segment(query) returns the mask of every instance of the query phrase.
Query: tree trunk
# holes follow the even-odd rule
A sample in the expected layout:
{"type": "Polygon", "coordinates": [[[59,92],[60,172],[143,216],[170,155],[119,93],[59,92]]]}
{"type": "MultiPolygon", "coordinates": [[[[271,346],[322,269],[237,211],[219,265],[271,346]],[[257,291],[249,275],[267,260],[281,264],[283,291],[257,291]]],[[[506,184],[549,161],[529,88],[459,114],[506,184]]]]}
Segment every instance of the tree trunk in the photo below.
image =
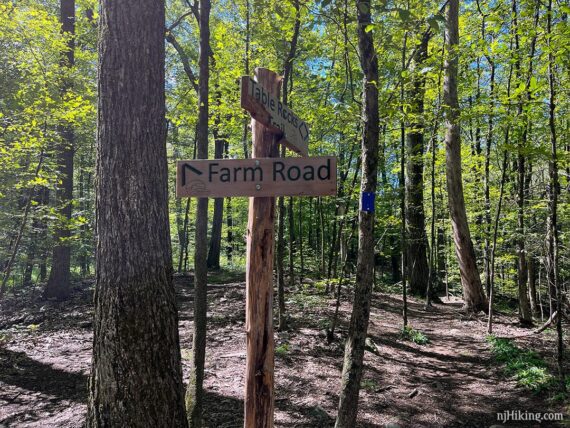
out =
{"type": "MultiPolygon", "coordinates": [[[[521,95],[517,116],[522,123],[523,129],[518,145],[517,166],[517,254],[518,258],[517,267],[517,278],[519,306],[519,320],[522,326],[532,326],[532,313],[528,296],[527,284],[528,280],[528,270],[526,257],[525,238],[525,221],[524,210],[526,195],[526,191],[525,186],[527,182],[526,171],[526,159],[525,152],[527,144],[529,125],[529,121],[528,117],[524,112],[524,102],[521,95]]],[[[518,30],[518,22],[517,1],[513,0],[512,6],[513,12],[514,36],[516,53],[520,56],[520,50],[518,30]]],[[[531,49],[529,57],[529,65],[526,86],[528,87],[532,74],[536,40],[536,35],[531,40],[531,49]]],[[[520,79],[520,60],[516,59],[515,66],[517,75],[520,79]]],[[[535,17],[535,28],[538,24],[539,8],[537,6],[535,17]]],[[[532,96],[529,89],[527,92],[527,101],[531,101],[532,96]]]]}
{"type": "Polygon", "coordinates": [[[447,56],[445,60],[444,95],[444,111],[447,131],[445,136],[446,152],[446,172],[450,214],[452,222],[453,234],[462,283],[465,309],[470,312],[476,312],[487,309],[487,303],[477,268],[474,247],[471,239],[464,201],[461,162],[461,149],[459,115],[459,106],[457,93],[458,45],[459,37],[458,22],[459,0],[450,0],[448,4],[445,35],[447,56]]]}
{"type": "Polygon", "coordinates": [[[424,152],[424,125],[423,120],[425,84],[425,73],[419,72],[427,56],[428,44],[431,35],[431,31],[426,31],[423,36],[421,42],[417,47],[413,56],[413,63],[416,70],[416,74],[412,83],[412,88],[408,95],[408,101],[411,106],[410,112],[412,120],[409,126],[411,128],[406,137],[407,148],[408,152],[407,161],[408,176],[406,182],[406,191],[407,265],[413,268],[408,271],[409,288],[412,294],[425,296],[428,287],[429,271],[427,260],[427,238],[425,227],[424,200],[423,196],[424,182],[423,176],[424,162],[423,158],[424,152]]]}
{"type": "MultiPolygon", "coordinates": [[[[408,323],[407,290],[407,284],[409,275],[408,252],[407,226],[406,193],[406,135],[405,124],[403,119],[404,115],[404,97],[405,93],[403,83],[400,88],[400,110],[402,117],[400,124],[400,181],[399,185],[400,201],[401,227],[401,236],[400,236],[402,251],[402,307],[403,323],[404,329],[408,323]]],[[[408,32],[405,32],[403,40],[403,44],[401,58],[401,62],[402,74],[406,68],[406,57],[408,32]]]]}
{"type": "MultiPolygon", "coordinates": [[[[222,234],[223,214],[224,198],[215,198],[214,203],[214,211],[212,223],[212,228],[207,259],[207,267],[213,269],[220,269],[221,242],[222,234]]],[[[216,81],[215,96],[217,109],[214,124],[213,131],[215,143],[214,159],[223,159],[226,143],[220,131],[221,117],[220,119],[221,97],[221,91],[216,81]]]]}
{"type": "MultiPolygon", "coordinates": [[[[335,428],[353,428],[356,424],[359,391],[363,370],[363,358],[369,320],[374,268],[374,220],[375,216],[373,211],[363,211],[361,206],[359,213],[359,239],[354,303],[345,350],[338,414],[335,428]]],[[[363,86],[363,117],[361,193],[365,192],[375,194],[377,186],[379,127],[378,90],[378,64],[373,42],[373,33],[365,30],[370,23],[372,2],[357,0],[358,39],[361,67],[364,75],[363,86]]]]}
{"type": "MultiPolygon", "coordinates": [[[[278,232],[276,262],[278,286],[278,307],[279,311],[278,318],[278,328],[280,331],[286,329],[285,285],[284,265],[285,251],[285,211],[284,196],[278,197],[278,232]]],[[[296,11],[294,28],[290,46],[289,52],[284,64],[284,74],[282,84],[282,96],[284,105],[289,103],[288,97],[290,90],[289,82],[292,81],[293,61],[295,57],[300,29],[300,5],[299,0],[294,0],[294,6],[296,11]]],[[[291,286],[293,281],[292,253],[290,259],[290,270],[291,286]]],[[[286,153],[285,147],[281,147],[280,157],[285,157],[286,153]]]]}
{"type": "Polygon", "coordinates": [[[491,224],[491,211],[490,188],[490,173],[491,151],[493,140],[494,131],[493,124],[494,102],[495,72],[495,66],[494,62],[490,62],[491,67],[490,92],[491,107],[490,105],[491,114],[489,115],[485,157],[484,176],[485,177],[484,184],[485,212],[485,232],[484,255],[485,284],[487,293],[490,293],[490,246],[491,224]]]}
{"type": "MultiPolygon", "coordinates": [[[[70,277],[71,259],[71,248],[69,239],[71,235],[70,226],[73,192],[74,131],[70,124],[60,124],[59,129],[61,140],[58,144],[56,154],[58,166],[61,174],[61,187],[56,190],[56,202],[61,219],[57,219],[58,223],[55,228],[52,266],[44,293],[44,298],[55,298],[62,301],[67,298],[71,291],[70,277]]],[[[63,54],[62,66],[70,69],[74,66],[75,0],[61,0],[60,7],[60,21],[62,25],[62,33],[68,37],[67,48],[63,54]]],[[[69,77],[64,75],[63,79],[62,94],[66,93],[70,87],[69,77]]]]}
{"type": "Polygon", "coordinates": [[[178,320],[172,276],[172,263],[169,226],[164,79],[165,57],[164,44],[165,2],[154,0],[103,0],[101,4],[98,73],[99,79],[96,211],[96,278],[93,353],[87,427],[159,426],[186,427],[186,422],[178,330],[178,320]]]}
{"type": "Polygon", "coordinates": [[[562,309],[562,286],[559,278],[558,251],[558,221],[557,216],[559,187],[557,145],[556,123],[555,119],[556,99],[554,65],[555,60],[551,44],[552,10],[552,0],[549,0],[547,14],[547,36],[549,51],[548,55],[549,91],[549,124],[551,148],[549,167],[549,208],[548,231],[548,257],[549,261],[548,280],[550,289],[555,292],[556,300],[556,310],[559,314],[556,325],[557,329],[557,362],[559,378],[559,386],[562,392],[566,390],[566,386],[563,362],[564,358],[564,348],[561,311],[562,309]]]}
{"type": "MultiPolygon", "coordinates": [[[[499,221],[500,217],[503,199],[505,181],[508,162],[508,156],[507,151],[505,151],[503,157],[499,199],[494,224],[494,228],[492,240],[492,245],[490,251],[490,283],[488,305],[488,318],[487,333],[492,335],[493,313],[493,305],[495,289],[494,281],[495,275],[495,260],[497,241],[499,221]]],[[[509,129],[507,126],[505,140],[508,140],[509,129]]],[[[508,87],[510,88],[510,77],[508,87]]]]}
{"type": "Polygon", "coordinates": [[[295,247],[295,241],[294,216],[293,201],[292,197],[289,197],[288,200],[287,212],[289,229],[288,231],[289,239],[289,285],[292,289],[294,287],[295,279],[294,265],[295,247]]]}
{"type": "Polygon", "coordinates": [[[530,303],[532,314],[537,315],[539,312],[537,297],[536,280],[536,260],[531,254],[528,259],[528,290],[530,303]]]}
{"type": "MultiPolygon", "coordinates": [[[[203,385],[206,348],[207,308],[207,256],[208,198],[198,198],[197,204],[195,238],[194,269],[194,329],[192,355],[193,358],[189,382],[186,393],[186,406],[189,426],[193,428],[199,428],[203,426],[202,416],[204,397],[203,385]]],[[[197,130],[197,159],[208,159],[208,145],[209,85],[210,33],[209,22],[211,5],[209,0],[200,0],[199,5],[200,52],[199,57],[199,106],[197,130]]]]}

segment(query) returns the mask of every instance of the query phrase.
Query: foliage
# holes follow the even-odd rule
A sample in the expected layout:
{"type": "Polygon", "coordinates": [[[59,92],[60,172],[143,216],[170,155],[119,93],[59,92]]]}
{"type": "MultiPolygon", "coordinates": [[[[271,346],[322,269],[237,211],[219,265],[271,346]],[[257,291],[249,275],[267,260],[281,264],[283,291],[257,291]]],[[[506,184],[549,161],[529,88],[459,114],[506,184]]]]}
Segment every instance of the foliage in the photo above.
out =
{"type": "Polygon", "coordinates": [[[487,341],[491,346],[491,351],[496,361],[504,365],[504,374],[517,380],[517,384],[533,392],[539,392],[552,386],[554,380],[553,376],[549,374],[547,365],[543,359],[534,351],[521,349],[515,345],[511,339],[501,338],[494,336],[488,336],[487,341]]]}
{"type": "Polygon", "coordinates": [[[400,336],[403,340],[407,340],[420,345],[425,345],[429,343],[429,338],[425,334],[420,331],[415,329],[409,325],[402,328],[400,332],[400,336]]]}
{"type": "MultiPolygon", "coordinates": [[[[547,198],[549,150],[548,101],[549,92],[548,53],[555,55],[554,86],[557,97],[555,125],[558,137],[561,189],[559,201],[560,269],[563,282],[569,277],[570,183],[568,100],[570,37],[566,6],[553,2],[551,37],[546,36],[546,9],[542,3],[518,0],[516,16],[511,1],[461,2],[458,97],[461,109],[463,176],[467,211],[480,272],[484,271],[487,245],[492,236],[491,221],[497,212],[504,152],[508,157],[502,213],[498,219],[495,282],[498,294],[516,297],[517,193],[516,154],[525,155],[527,171],[524,238],[527,258],[536,261],[537,287],[546,302],[546,228],[549,209],[547,198]],[[489,194],[489,205],[485,204],[485,187],[489,194]],[[535,51],[532,65],[530,53],[534,42],[535,51]]],[[[0,264],[10,257],[28,197],[33,200],[9,285],[23,286],[31,265],[33,282],[39,282],[49,269],[53,228],[60,222],[54,202],[61,176],[52,152],[60,140],[58,125],[72,125],[76,136],[73,217],[67,225],[72,231],[72,270],[78,278],[93,272],[96,91],[96,11],[95,0],[77,0],[76,65],[69,71],[59,65],[67,41],[60,31],[57,1],[23,1],[1,3],[0,7],[0,264]],[[62,81],[71,82],[65,97],[60,90],[62,81]],[[41,153],[44,162],[35,174],[41,153]]],[[[286,262],[291,257],[296,278],[317,277],[316,292],[336,287],[333,279],[343,277],[339,238],[345,243],[347,276],[353,275],[356,261],[361,131],[361,71],[357,52],[355,12],[350,1],[302,1],[298,46],[293,62],[288,104],[310,126],[309,154],[338,156],[338,197],[296,198],[292,201],[293,222],[285,218],[286,262]]],[[[381,134],[375,233],[376,273],[384,290],[401,291],[400,184],[400,140],[417,120],[424,124],[424,206],[426,225],[435,220],[437,279],[456,294],[460,281],[448,217],[441,103],[444,25],[440,1],[393,0],[376,3],[366,32],[372,33],[380,62],[379,95],[381,134]],[[418,75],[426,78],[425,113],[419,118],[412,113],[412,88],[418,75]],[[409,59],[428,28],[431,36],[426,62],[419,68],[409,59]],[[431,206],[431,183],[427,178],[434,174],[435,207],[431,206]]],[[[211,22],[210,158],[214,152],[215,139],[224,141],[226,158],[244,158],[252,151],[248,115],[240,108],[238,78],[262,65],[282,73],[291,45],[296,13],[293,2],[240,1],[214,3],[211,22]]],[[[184,51],[195,79],[190,79],[174,46],[166,42],[167,143],[170,187],[174,188],[176,160],[194,158],[197,98],[193,85],[198,73],[198,25],[185,0],[167,0],[166,24],[184,51]]],[[[244,270],[248,198],[225,200],[221,263],[223,268],[244,270]]],[[[174,268],[188,271],[192,265],[196,202],[176,199],[172,191],[169,199],[174,268]]],[[[431,243],[431,228],[425,227],[431,243]]]]}
{"type": "Polygon", "coordinates": [[[275,348],[275,354],[277,357],[284,358],[288,356],[290,349],[289,343],[284,343],[276,347],[275,348]]]}

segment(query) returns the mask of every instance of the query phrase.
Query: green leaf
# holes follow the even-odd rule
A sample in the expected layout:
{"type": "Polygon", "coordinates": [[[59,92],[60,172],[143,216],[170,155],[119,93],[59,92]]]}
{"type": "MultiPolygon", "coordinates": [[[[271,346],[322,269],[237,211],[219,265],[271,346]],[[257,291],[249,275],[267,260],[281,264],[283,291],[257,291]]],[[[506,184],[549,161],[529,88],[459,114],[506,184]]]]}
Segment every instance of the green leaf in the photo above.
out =
{"type": "Polygon", "coordinates": [[[538,83],[536,77],[534,76],[532,76],[529,83],[529,87],[531,91],[535,91],[538,87],[538,83]]]}
{"type": "Polygon", "coordinates": [[[438,32],[440,27],[439,28],[439,23],[437,19],[435,17],[431,17],[427,19],[429,26],[436,32],[438,32]]]}
{"type": "Polygon", "coordinates": [[[405,22],[409,21],[411,17],[411,12],[405,9],[398,8],[396,9],[401,20],[405,22]]]}
{"type": "Polygon", "coordinates": [[[368,33],[374,29],[375,25],[373,24],[367,24],[365,28],[365,32],[368,33]]]}

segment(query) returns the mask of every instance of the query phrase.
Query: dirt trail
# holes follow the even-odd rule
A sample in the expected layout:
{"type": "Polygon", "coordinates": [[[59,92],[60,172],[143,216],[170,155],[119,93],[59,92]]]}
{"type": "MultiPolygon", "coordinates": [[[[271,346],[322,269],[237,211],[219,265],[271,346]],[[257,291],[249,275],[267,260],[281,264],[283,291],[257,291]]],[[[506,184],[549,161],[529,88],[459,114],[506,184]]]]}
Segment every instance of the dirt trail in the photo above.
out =
{"type": "MultiPolygon", "coordinates": [[[[401,339],[401,300],[389,294],[375,293],[371,313],[370,337],[377,347],[377,352],[365,352],[366,366],[360,400],[359,427],[382,427],[389,423],[396,423],[402,427],[486,427],[497,424],[496,413],[507,410],[542,412],[560,410],[549,407],[545,396],[534,396],[501,375],[500,368],[492,363],[489,348],[484,339],[486,326],[482,318],[468,319],[460,313],[457,301],[437,306],[425,313],[422,302],[410,300],[410,323],[429,337],[430,343],[422,346],[401,339]]],[[[86,282],[78,284],[72,300],[66,303],[44,302],[36,295],[8,299],[0,304],[0,426],[35,427],[81,427],[85,417],[88,375],[91,355],[92,283],[86,282]]],[[[326,343],[324,331],[327,320],[334,311],[334,301],[307,290],[304,294],[287,294],[291,328],[286,332],[276,332],[276,427],[329,427],[334,425],[343,355],[342,335],[346,333],[350,307],[349,302],[343,302],[337,340],[330,345],[326,343]]],[[[245,299],[243,281],[209,287],[209,327],[205,386],[207,390],[206,423],[209,428],[242,427],[245,359],[244,308],[245,299]]],[[[180,311],[181,347],[185,376],[188,372],[192,335],[192,290],[189,278],[178,277],[176,281],[180,311]]],[[[549,362],[553,358],[554,338],[550,333],[516,339],[519,345],[536,347],[549,362]]],[[[495,331],[498,335],[517,336],[526,331],[516,326],[514,318],[498,315],[495,331]]],[[[506,426],[525,426],[511,423],[506,426]]]]}

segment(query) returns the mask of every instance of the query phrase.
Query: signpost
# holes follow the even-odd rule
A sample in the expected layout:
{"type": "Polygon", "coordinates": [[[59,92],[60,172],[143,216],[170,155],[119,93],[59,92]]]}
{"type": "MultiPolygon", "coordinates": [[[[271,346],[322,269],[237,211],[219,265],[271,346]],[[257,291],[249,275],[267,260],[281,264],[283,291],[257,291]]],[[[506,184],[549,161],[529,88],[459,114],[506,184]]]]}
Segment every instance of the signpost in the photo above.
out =
{"type": "Polygon", "coordinates": [[[318,157],[296,158],[282,158],[241,159],[237,160],[226,159],[185,161],[177,161],[177,182],[176,193],[177,197],[223,197],[246,196],[262,197],[269,196],[299,196],[336,195],[336,157],[318,157]]]}
{"type": "Polygon", "coordinates": [[[306,123],[299,118],[291,109],[284,104],[274,95],[259,83],[254,81],[248,76],[241,77],[241,105],[245,110],[249,111],[253,119],[263,124],[270,131],[280,136],[279,144],[283,144],[291,150],[296,152],[304,156],[308,156],[308,147],[309,129],[306,123]]]}
{"type": "Polygon", "coordinates": [[[273,322],[273,261],[275,196],[311,196],[336,194],[336,157],[277,158],[279,144],[283,144],[292,150],[304,156],[308,154],[309,127],[278,99],[281,79],[277,74],[267,69],[256,68],[256,82],[248,76],[241,78],[241,105],[252,115],[252,159],[233,160],[229,159],[177,161],[176,197],[217,197],[250,196],[247,235],[246,284],[246,347],[247,345],[244,428],[273,428],[274,398],[274,345],[273,322]]]}

